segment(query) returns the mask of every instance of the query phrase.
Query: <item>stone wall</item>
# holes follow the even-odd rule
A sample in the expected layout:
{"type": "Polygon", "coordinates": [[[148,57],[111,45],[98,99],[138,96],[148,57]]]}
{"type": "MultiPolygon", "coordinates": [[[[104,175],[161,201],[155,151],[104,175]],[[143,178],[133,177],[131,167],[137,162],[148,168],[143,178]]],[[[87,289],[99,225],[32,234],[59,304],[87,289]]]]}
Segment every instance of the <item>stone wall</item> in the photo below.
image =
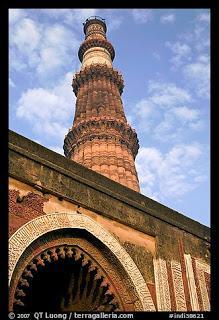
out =
{"type": "Polygon", "coordinates": [[[53,213],[69,213],[76,212],[90,218],[114,236],[133,260],[144,279],[157,310],[210,310],[210,272],[209,268],[210,258],[210,232],[208,228],[193,220],[99,174],[82,166],[15,133],[10,131],[9,140],[9,211],[10,237],[24,224],[38,217],[53,213]]]}

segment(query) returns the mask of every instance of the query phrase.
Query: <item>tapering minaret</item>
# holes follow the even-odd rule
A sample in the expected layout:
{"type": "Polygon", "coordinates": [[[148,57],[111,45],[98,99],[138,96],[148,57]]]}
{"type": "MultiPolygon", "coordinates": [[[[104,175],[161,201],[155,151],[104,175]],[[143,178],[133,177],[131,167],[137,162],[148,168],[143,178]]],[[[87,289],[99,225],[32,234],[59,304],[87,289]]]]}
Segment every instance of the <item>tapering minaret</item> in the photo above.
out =
{"type": "Polygon", "coordinates": [[[74,75],[72,84],[73,90],[77,98],[73,125],[66,136],[64,142],[64,150],[65,156],[95,171],[136,191],[140,192],[138,179],[134,161],[138,151],[139,146],[136,132],[130,127],[125,116],[121,96],[124,85],[122,75],[113,68],[112,64],[115,54],[113,46],[106,38],[106,25],[103,19],[96,17],[91,17],[84,22],[85,41],[81,45],[78,52],[79,58],[82,63],[81,70],[74,75]]]}

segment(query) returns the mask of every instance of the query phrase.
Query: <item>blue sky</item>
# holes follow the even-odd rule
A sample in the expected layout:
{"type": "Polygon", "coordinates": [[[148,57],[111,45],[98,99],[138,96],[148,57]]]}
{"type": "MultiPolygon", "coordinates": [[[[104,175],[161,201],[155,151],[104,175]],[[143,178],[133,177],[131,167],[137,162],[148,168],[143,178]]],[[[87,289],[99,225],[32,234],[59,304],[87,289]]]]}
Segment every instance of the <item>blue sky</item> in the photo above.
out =
{"type": "Polygon", "coordinates": [[[9,80],[10,103],[9,110],[9,125],[11,129],[63,155],[62,149],[64,136],[72,125],[75,106],[75,97],[71,87],[72,75],[81,68],[77,54],[80,43],[84,40],[83,27],[82,23],[91,15],[97,15],[105,18],[108,29],[107,36],[115,48],[116,56],[113,64],[123,75],[126,84],[122,95],[125,111],[128,121],[137,132],[140,144],[140,148],[136,160],[136,165],[140,182],[141,193],[158,201],[206,225],[210,225],[210,185],[209,181],[210,161],[210,79],[210,14],[209,9],[9,9],[9,65],[10,69],[9,80]]]}

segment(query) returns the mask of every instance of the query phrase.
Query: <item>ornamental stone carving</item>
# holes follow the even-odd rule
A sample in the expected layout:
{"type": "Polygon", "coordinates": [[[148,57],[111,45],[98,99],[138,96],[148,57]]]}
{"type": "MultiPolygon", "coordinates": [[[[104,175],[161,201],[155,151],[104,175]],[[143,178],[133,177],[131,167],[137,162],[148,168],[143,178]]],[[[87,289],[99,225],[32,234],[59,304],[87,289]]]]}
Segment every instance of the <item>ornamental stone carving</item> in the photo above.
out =
{"type": "Polygon", "coordinates": [[[64,244],[65,245],[52,246],[46,249],[32,259],[28,264],[19,279],[15,292],[13,302],[13,311],[18,312],[34,311],[39,309],[45,311],[56,308],[63,312],[68,311],[121,311],[125,309],[119,295],[111,280],[101,267],[99,261],[97,263],[91,255],[76,245],[64,244]],[[39,291],[43,285],[45,290],[39,295],[37,299],[29,299],[29,296],[33,297],[36,293],[37,287],[39,291]],[[55,291],[56,293],[55,298],[53,292],[55,291]],[[47,273],[45,279],[44,274],[47,273]],[[44,282],[46,279],[46,287],[44,282]],[[60,289],[63,285],[63,290],[60,289]]]}
{"type": "Polygon", "coordinates": [[[9,240],[9,283],[10,283],[13,272],[19,259],[26,248],[37,238],[50,231],[65,228],[74,228],[86,230],[99,240],[114,254],[121,264],[128,277],[132,283],[137,293],[139,301],[141,305],[141,310],[155,311],[155,307],[147,286],[142,276],[134,262],[125,250],[115,238],[105,229],[90,218],[82,214],[72,213],[55,213],[39,217],[27,223],[14,233],[12,237],[9,240]]]}
{"type": "Polygon", "coordinates": [[[196,287],[194,272],[192,264],[192,259],[190,254],[184,254],[185,263],[186,267],[186,274],[188,285],[190,298],[192,310],[195,311],[199,311],[200,309],[196,287]]]}
{"type": "Polygon", "coordinates": [[[202,310],[206,311],[210,311],[210,304],[208,290],[207,286],[208,284],[206,281],[205,273],[206,274],[210,276],[210,266],[208,265],[204,262],[199,259],[195,259],[195,266],[200,290],[201,294],[202,306],[202,310]]]}
{"type": "Polygon", "coordinates": [[[166,261],[162,259],[158,258],[153,260],[154,266],[155,283],[156,291],[157,303],[158,311],[171,311],[171,303],[169,285],[168,278],[166,261]]]}
{"type": "Polygon", "coordinates": [[[186,311],[187,309],[185,297],[183,281],[182,277],[182,273],[181,266],[180,262],[175,261],[171,261],[171,267],[173,282],[175,296],[176,306],[176,310],[179,311],[186,311]]]}

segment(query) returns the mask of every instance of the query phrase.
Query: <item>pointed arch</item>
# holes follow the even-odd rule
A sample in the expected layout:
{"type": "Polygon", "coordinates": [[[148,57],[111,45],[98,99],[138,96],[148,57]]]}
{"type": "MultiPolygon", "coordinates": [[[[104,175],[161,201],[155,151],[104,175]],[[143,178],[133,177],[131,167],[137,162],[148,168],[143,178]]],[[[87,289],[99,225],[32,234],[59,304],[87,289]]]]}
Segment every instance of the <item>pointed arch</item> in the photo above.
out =
{"type": "Polygon", "coordinates": [[[155,311],[155,307],[150,293],[146,283],[139,270],[131,257],[112,234],[95,221],[86,215],[74,212],[72,213],[52,213],[38,217],[30,221],[25,224],[13,234],[9,240],[9,285],[17,263],[25,250],[31,243],[44,234],[54,230],[69,228],[84,229],[95,237],[100,241],[111,251],[121,264],[136,290],[141,306],[142,311],[155,311]]]}

